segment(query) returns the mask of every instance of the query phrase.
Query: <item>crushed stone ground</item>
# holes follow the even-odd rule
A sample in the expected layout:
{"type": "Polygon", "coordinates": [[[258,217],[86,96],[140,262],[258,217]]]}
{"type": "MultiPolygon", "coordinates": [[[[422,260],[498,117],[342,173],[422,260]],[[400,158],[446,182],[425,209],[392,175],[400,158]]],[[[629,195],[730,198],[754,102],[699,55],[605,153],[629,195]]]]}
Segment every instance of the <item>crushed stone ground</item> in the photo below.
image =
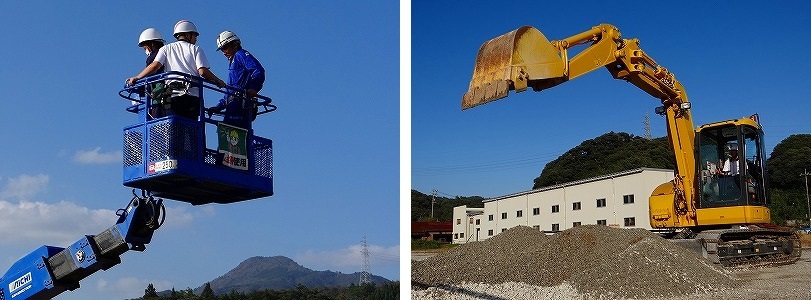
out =
{"type": "Polygon", "coordinates": [[[434,295],[416,299],[454,299],[458,296],[478,295],[479,299],[524,299],[519,295],[546,295],[541,299],[667,299],[687,296],[704,295],[730,290],[741,284],[729,272],[709,263],[689,250],[679,247],[655,234],[643,229],[620,229],[597,225],[585,225],[576,227],[548,236],[538,230],[523,226],[516,227],[483,241],[464,244],[425,260],[412,262],[412,286],[426,288],[413,291],[418,295],[425,294],[434,295]],[[435,296],[442,293],[445,298],[435,296]]]}

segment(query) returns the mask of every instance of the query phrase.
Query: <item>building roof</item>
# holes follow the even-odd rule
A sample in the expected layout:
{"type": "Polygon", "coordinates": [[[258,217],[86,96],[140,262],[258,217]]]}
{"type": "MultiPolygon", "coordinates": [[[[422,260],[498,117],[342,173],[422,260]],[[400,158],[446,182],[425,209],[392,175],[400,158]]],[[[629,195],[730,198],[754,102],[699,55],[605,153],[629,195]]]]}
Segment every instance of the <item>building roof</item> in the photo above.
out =
{"type": "Polygon", "coordinates": [[[449,232],[453,230],[453,226],[452,222],[411,222],[411,233],[424,232],[449,232]]]}
{"type": "Polygon", "coordinates": [[[530,194],[572,186],[608,179],[636,174],[645,171],[672,172],[675,171],[670,169],[648,168],[639,168],[637,169],[629,170],[585,179],[541,188],[506,195],[483,200],[482,202],[489,202],[530,194]]]}

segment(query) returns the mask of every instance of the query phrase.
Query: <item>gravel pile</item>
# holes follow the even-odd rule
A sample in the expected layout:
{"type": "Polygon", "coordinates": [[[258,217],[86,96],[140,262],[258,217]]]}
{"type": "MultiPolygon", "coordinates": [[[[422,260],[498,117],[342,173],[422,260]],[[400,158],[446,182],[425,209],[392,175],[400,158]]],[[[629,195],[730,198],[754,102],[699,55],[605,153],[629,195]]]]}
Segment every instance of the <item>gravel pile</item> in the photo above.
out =
{"type": "Polygon", "coordinates": [[[707,293],[732,287],[737,283],[726,272],[707,263],[700,257],[644,229],[617,229],[604,226],[584,225],[548,236],[535,229],[523,226],[516,227],[484,241],[465,244],[426,260],[412,262],[412,282],[414,286],[459,286],[463,284],[475,284],[492,285],[512,282],[544,287],[566,286],[565,291],[573,289],[592,298],[627,298],[631,299],[680,296],[707,293]]]}

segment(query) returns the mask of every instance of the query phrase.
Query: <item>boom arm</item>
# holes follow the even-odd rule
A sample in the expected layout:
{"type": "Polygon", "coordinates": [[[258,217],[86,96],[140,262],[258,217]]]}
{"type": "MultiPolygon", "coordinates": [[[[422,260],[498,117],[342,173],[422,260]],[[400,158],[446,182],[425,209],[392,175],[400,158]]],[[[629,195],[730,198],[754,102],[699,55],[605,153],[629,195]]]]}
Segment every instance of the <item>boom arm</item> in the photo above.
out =
{"type": "Polygon", "coordinates": [[[120,209],[117,213],[119,218],[116,224],[97,235],[87,235],[66,248],[42,246],[14,263],[0,280],[0,300],[23,299],[50,299],[65,291],[79,288],[79,281],[100,270],[106,270],[121,262],[119,256],[129,250],[144,251],[146,246],[151,240],[153,232],[161,226],[165,215],[161,199],[155,200],[151,197],[139,197],[135,196],[126,209],[120,209]]]}
{"type": "Polygon", "coordinates": [[[683,87],[668,70],[660,66],[640,48],[638,39],[622,39],[617,27],[607,24],[602,24],[589,30],[562,40],[549,42],[541,32],[531,26],[525,26],[484,43],[478,53],[473,75],[468,92],[462,96],[462,110],[507,97],[510,89],[521,93],[530,87],[535,91],[547,89],[605,66],[615,79],[623,79],[633,84],[652,96],[661,100],[662,105],[656,112],[666,116],[668,137],[675,154],[677,168],[673,186],[679,219],[686,224],[695,220],[694,185],[696,170],[694,149],[695,133],[690,110],[690,105],[683,87]],[[574,46],[589,44],[586,48],[572,58],[568,58],[568,50],[574,46]]]}

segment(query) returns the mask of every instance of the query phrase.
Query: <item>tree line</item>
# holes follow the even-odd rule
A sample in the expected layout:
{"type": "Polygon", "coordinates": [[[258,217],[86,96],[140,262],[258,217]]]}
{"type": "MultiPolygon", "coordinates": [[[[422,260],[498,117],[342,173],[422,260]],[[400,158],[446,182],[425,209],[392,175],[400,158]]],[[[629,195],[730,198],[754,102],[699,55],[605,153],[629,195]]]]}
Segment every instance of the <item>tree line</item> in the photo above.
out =
{"type": "Polygon", "coordinates": [[[144,296],[137,299],[144,300],[169,299],[176,300],[305,300],[374,300],[378,299],[387,300],[394,300],[399,299],[399,280],[378,285],[373,283],[358,285],[353,284],[347,287],[318,287],[312,288],[300,285],[292,289],[280,290],[260,290],[247,293],[237,291],[216,295],[211,287],[210,283],[206,283],[201,293],[197,296],[191,288],[179,291],[173,289],[161,296],[155,289],[154,285],[150,283],[145,290],[144,296]]]}
{"type": "MultiPolygon", "coordinates": [[[[596,138],[585,141],[546,164],[539,176],[533,179],[532,190],[545,187],[643,167],[667,169],[675,169],[675,157],[665,137],[648,139],[626,133],[609,132],[596,138]]],[[[770,194],[768,206],[770,207],[772,222],[779,225],[793,225],[790,220],[801,220],[798,225],[809,225],[809,207],[807,201],[804,172],[811,172],[811,134],[796,134],[788,137],[776,145],[766,162],[770,194]]],[[[434,206],[434,219],[438,221],[452,221],[452,211],[455,206],[483,207],[482,198],[477,196],[448,198],[437,196],[434,206]]],[[[412,189],[411,197],[412,201],[412,221],[430,221],[431,196],[412,189]]]]}

